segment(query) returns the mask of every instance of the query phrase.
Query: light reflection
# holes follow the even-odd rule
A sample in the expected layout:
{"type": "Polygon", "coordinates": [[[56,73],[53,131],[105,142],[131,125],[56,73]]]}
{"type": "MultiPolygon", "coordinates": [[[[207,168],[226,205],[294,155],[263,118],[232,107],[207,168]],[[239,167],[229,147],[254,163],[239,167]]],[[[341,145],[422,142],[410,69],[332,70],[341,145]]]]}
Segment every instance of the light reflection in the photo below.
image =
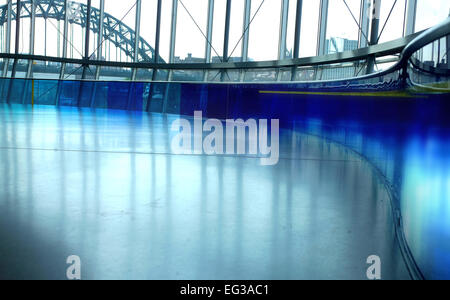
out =
{"type": "MultiPolygon", "coordinates": [[[[379,131],[356,126],[327,126],[319,122],[298,126],[295,132],[283,131],[280,164],[272,167],[261,167],[256,159],[213,156],[170,156],[170,125],[175,117],[125,112],[67,108],[36,107],[32,114],[20,106],[11,108],[1,107],[2,147],[16,147],[16,151],[1,149],[2,183],[5,188],[0,191],[2,222],[8,222],[9,227],[23,229],[14,232],[19,238],[34,233],[39,246],[31,250],[42,256],[41,268],[29,270],[36,277],[64,276],[64,257],[75,253],[85,258],[87,278],[154,279],[254,279],[359,278],[365,276],[365,270],[355,274],[360,262],[373,253],[381,253],[387,270],[401,270],[404,266],[392,236],[392,219],[387,208],[379,203],[388,203],[388,196],[380,179],[374,175],[372,167],[349,149],[317,136],[325,136],[352,147],[366,156],[394,182],[399,182],[405,223],[411,246],[425,272],[434,276],[448,276],[443,270],[448,259],[448,247],[445,243],[448,230],[449,169],[448,146],[442,137],[413,139],[410,133],[382,135],[379,131]],[[62,262],[57,268],[49,266],[60,257],[62,262]],[[422,189],[424,193],[414,193],[415,189],[422,189]],[[315,135],[306,135],[310,129],[315,135]]],[[[26,261],[26,239],[14,245],[18,256],[26,261]]],[[[408,276],[391,271],[384,276],[408,276]]],[[[9,233],[0,231],[5,240],[12,239],[9,233]]]]}
{"type": "Polygon", "coordinates": [[[415,259],[427,279],[450,279],[450,168],[450,133],[443,128],[425,132],[419,128],[409,128],[402,124],[387,126],[383,124],[364,123],[347,125],[341,122],[338,126],[323,126],[319,132],[317,127],[313,127],[305,121],[302,125],[297,124],[297,129],[323,136],[344,144],[362,154],[384,174],[392,185],[398,201],[403,217],[406,237],[415,259]]]}

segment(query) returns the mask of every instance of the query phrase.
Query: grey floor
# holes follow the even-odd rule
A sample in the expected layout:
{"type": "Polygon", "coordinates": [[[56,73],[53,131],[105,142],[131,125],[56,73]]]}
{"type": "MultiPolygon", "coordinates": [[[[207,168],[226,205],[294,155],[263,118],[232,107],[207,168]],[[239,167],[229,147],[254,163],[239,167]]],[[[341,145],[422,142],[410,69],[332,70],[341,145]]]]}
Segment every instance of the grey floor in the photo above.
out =
{"type": "Polygon", "coordinates": [[[69,108],[10,106],[2,105],[0,113],[0,279],[65,279],[68,255],[77,255],[82,259],[82,279],[366,279],[367,257],[374,255],[382,257],[382,279],[409,279],[394,237],[388,194],[370,165],[352,152],[338,145],[301,133],[283,132],[281,140],[281,161],[274,167],[261,166],[259,159],[250,157],[196,156],[173,156],[169,147],[172,135],[169,128],[175,116],[151,115],[135,113],[82,110],[69,108]]]}

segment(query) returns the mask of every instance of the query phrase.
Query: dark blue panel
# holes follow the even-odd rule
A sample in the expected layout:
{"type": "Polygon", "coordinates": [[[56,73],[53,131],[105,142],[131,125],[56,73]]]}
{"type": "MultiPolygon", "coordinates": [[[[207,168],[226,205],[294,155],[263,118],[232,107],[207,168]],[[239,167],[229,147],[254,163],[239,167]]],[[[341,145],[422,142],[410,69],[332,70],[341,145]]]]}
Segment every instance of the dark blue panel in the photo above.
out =
{"type": "Polygon", "coordinates": [[[80,81],[60,81],[59,84],[59,102],[58,100],[59,105],[64,106],[78,106],[78,102],[79,98],[81,83],[80,81]]]}
{"type": "Polygon", "coordinates": [[[94,90],[96,82],[83,81],[85,82],[81,82],[79,95],[78,104],[79,107],[91,107],[91,104],[93,100],[94,90]]]}
{"type": "Polygon", "coordinates": [[[108,82],[96,82],[94,88],[93,92],[92,107],[105,109],[108,108],[108,101],[107,103],[108,95],[108,82]]]}
{"type": "Polygon", "coordinates": [[[109,82],[108,87],[108,97],[107,101],[109,110],[110,109],[128,110],[128,104],[130,96],[131,84],[130,82],[109,82]]]}

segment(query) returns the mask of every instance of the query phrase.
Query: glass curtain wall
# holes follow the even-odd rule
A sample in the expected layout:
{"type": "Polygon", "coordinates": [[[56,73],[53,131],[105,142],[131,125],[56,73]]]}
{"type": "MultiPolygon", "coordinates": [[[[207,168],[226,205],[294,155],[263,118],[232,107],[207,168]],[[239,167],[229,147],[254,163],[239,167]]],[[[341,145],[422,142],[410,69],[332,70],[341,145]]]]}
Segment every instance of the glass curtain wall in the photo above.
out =
{"type": "MultiPolygon", "coordinates": [[[[89,36],[89,59],[127,63],[138,62],[183,63],[223,63],[226,8],[227,0],[161,0],[161,14],[159,48],[159,61],[155,59],[158,0],[92,0],[91,21],[89,36]],[[136,34],[139,9],[140,15],[137,58],[136,53],[136,34]],[[103,18],[100,8],[104,2],[103,18]]],[[[371,0],[301,0],[302,8],[299,45],[295,44],[297,0],[231,0],[227,62],[276,60],[280,58],[293,58],[294,48],[299,47],[299,57],[315,56],[319,53],[336,53],[366,46],[370,30],[368,21],[371,16],[371,0]],[[289,9],[283,11],[283,5],[289,9]]],[[[22,2],[20,13],[20,29],[17,53],[63,58],[67,46],[66,58],[85,59],[87,12],[87,0],[27,0],[22,2]],[[33,41],[32,36],[33,27],[36,34],[33,41]]],[[[14,63],[14,59],[0,59],[1,75],[19,78],[76,79],[127,80],[135,79],[145,81],[157,80],[220,81],[267,81],[280,80],[279,70],[221,71],[157,70],[141,68],[135,71],[130,68],[85,66],[58,62],[18,60],[14,63]]],[[[412,16],[414,32],[420,31],[437,24],[449,16],[450,4],[447,0],[381,0],[379,43],[387,42],[404,36],[410,4],[415,3],[415,12],[412,16]]],[[[16,22],[17,0],[0,0],[0,52],[5,53],[15,53],[16,22]]],[[[290,77],[289,70],[282,70],[284,80],[290,77]]],[[[318,70],[311,70],[314,78],[318,70]]]]}

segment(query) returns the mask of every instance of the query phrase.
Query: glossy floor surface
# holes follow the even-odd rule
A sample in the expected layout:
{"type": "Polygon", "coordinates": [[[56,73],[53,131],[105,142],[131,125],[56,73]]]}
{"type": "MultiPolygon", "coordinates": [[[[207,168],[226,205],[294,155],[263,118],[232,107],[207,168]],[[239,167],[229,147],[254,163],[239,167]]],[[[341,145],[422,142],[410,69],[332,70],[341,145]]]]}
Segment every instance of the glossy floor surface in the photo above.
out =
{"type": "Polygon", "coordinates": [[[348,148],[302,132],[282,131],[280,162],[274,166],[261,166],[258,157],[233,156],[173,155],[170,146],[174,133],[169,129],[176,116],[67,108],[14,106],[3,105],[0,111],[0,279],[66,279],[67,256],[76,255],[82,259],[82,279],[366,279],[367,257],[378,254],[382,261],[382,275],[384,279],[409,279],[408,273],[395,238],[388,191],[372,165],[348,148]]]}

